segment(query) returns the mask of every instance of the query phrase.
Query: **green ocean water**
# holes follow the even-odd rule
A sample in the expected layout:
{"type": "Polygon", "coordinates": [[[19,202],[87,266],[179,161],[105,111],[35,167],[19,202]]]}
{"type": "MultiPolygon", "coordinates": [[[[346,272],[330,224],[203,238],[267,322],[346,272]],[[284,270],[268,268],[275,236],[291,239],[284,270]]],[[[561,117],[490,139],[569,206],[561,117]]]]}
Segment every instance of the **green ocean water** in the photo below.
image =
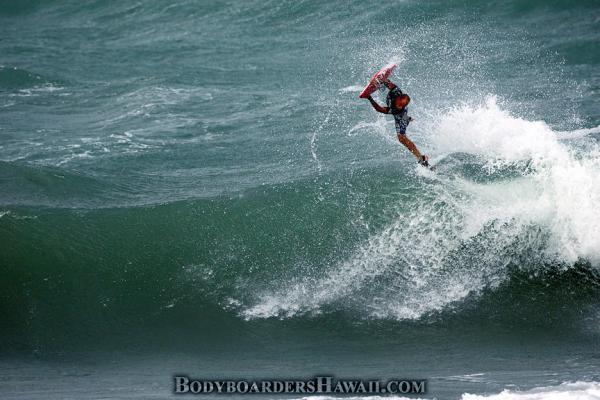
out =
{"type": "Polygon", "coordinates": [[[430,379],[427,398],[458,399],[465,392],[479,395],[584,382],[564,389],[564,397],[598,388],[600,318],[600,4],[596,1],[404,1],[384,3],[295,1],[0,1],[0,379],[1,398],[169,398],[172,374],[183,372],[200,377],[305,377],[323,373],[349,377],[416,377],[430,379]],[[373,72],[390,61],[399,65],[390,79],[411,95],[409,136],[437,167],[435,174],[421,168],[395,138],[392,118],[376,113],[358,94],[373,72]]]}

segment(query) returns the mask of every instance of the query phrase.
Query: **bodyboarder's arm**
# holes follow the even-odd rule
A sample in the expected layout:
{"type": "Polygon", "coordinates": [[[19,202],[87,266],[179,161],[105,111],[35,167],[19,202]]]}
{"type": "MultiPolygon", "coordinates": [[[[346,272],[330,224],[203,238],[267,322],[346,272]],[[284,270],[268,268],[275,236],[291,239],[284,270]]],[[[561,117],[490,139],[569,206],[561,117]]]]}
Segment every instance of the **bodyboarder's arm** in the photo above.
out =
{"type": "Polygon", "coordinates": [[[387,114],[389,113],[389,109],[388,107],[384,107],[380,105],[370,96],[366,99],[368,99],[375,110],[381,113],[387,114]]]}

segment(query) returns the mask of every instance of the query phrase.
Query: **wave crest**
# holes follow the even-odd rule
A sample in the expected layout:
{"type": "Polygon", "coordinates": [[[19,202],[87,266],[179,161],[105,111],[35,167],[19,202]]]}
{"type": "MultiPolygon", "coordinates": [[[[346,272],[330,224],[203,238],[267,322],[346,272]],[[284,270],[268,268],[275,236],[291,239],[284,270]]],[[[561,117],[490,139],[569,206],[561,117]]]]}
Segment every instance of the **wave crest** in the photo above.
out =
{"type": "Polygon", "coordinates": [[[241,310],[246,319],[275,317],[284,318],[331,309],[357,309],[368,318],[417,319],[427,314],[451,307],[467,297],[498,286],[510,276],[510,268],[539,269],[545,265],[559,263],[566,268],[583,259],[595,266],[600,262],[600,211],[596,206],[600,201],[600,153],[597,146],[583,150],[565,142],[544,121],[530,121],[512,116],[500,108],[493,97],[480,107],[463,106],[440,116],[429,138],[442,156],[435,176],[421,177],[418,197],[409,204],[398,204],[396,215],[385,228],[373,234],[344,259],[294,282],[274,282],[275,288],[257,293],[255,303],[241,310]]]}

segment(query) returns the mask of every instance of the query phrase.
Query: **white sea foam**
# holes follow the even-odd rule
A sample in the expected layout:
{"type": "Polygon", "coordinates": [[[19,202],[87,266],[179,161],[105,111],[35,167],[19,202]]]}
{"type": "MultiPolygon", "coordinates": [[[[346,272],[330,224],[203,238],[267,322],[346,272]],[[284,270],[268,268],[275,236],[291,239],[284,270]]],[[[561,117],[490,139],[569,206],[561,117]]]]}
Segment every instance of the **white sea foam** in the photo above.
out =
{"type": "MultiPolygon", "coordinates": [[[[545,386],[539,387],[529,390],[522,391],[511,389],[506,389],[497,394],[485,395],[481,395],[465,393],[460,397],[460,400],[600,400],[600,383],[596,382],[580,382],[566,382],[556,386],[545,386]]],[[[310,397],[303,397],[299,400],[334,400],[338,399],[359,400],[405,400],[409,397],[397,396],[339,397],[335,396],[312,396],[310,397]]],[[[420,399],[412,397],[410,399],[420,399]]],[[[429,396],[425,398],[433,398],[429,396]]]]}
{"type": "Polygon", "coordinates": [[[60,86],[56,86],[50,83],[41,86],[37,86],[30,88],[22,89],[15,93],[9,94],[9,97],[29,97],[36,96],[47,93],[51,93],[64,90],[64,87],[60,86]]]}
{"type": "Polygon", "coordinates": [[[596,126],[598,127],[579,129],[571,131],[561,131],[557,132],[559,140],[569,140],[582,138],[589,135],[600,134],[600,126],[596,126]]]}
{"type": "Polygon", "coordinates": [[[351,85],[340,89],[338,90],[343,93],[352,92],[360,93],[364,86],[355,85],[351,85]]]}
{"type": "MultiPolygon", "coordinates": [[[[528,162],[532,172],[520,180],[499,185],[483,184],[473,184],[464,187],[465,191],[475,197],[476,201],[465,210],[473,218],[488,220],[498,215],[547,228],[553,239],[550,252],[562,261],[571,263],[583,257],[596,264],[600,262],[600,176],[600,150],[597,145],[587,149],[585,154],[577,154],[565,143],[559,142],[559,136],[544,121],[529,121],[514,117],[499,108],[494,98],[490,98],[485,106],[475,108],[464,106],[442,117],[438,125],[435,141],[437,152],[446,153],[464,152],[484,156],[488,168],[492,170],[519,162],[528,162]]],[[[578,134],[587,134],[600,131],[600,126],[592,129],[572,131],[578,134]]]]}
{"type": "Polygon", "coordinates": [[[490,400],[600,400],[600,383],[596,382],[567,382],[557,386],[540,387],[525,391],[505,390],[498,394],[490,395],[479,395],[464,393],[460,400],[481,400],[485,399],[490,400]]]}

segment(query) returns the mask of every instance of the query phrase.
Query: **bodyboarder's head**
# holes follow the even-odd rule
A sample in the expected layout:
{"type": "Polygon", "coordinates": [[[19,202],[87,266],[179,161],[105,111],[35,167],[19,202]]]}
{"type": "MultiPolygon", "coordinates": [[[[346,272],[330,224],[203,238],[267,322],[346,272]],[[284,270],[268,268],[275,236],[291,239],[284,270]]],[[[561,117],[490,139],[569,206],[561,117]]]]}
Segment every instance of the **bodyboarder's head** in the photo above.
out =
{"type": "Polygon", "coordinates": [[[394,99],[394,107],[398,109],[402,109],[406,107],[410,102],[410,97],[406,94],[402,94],[394,99]]]}

